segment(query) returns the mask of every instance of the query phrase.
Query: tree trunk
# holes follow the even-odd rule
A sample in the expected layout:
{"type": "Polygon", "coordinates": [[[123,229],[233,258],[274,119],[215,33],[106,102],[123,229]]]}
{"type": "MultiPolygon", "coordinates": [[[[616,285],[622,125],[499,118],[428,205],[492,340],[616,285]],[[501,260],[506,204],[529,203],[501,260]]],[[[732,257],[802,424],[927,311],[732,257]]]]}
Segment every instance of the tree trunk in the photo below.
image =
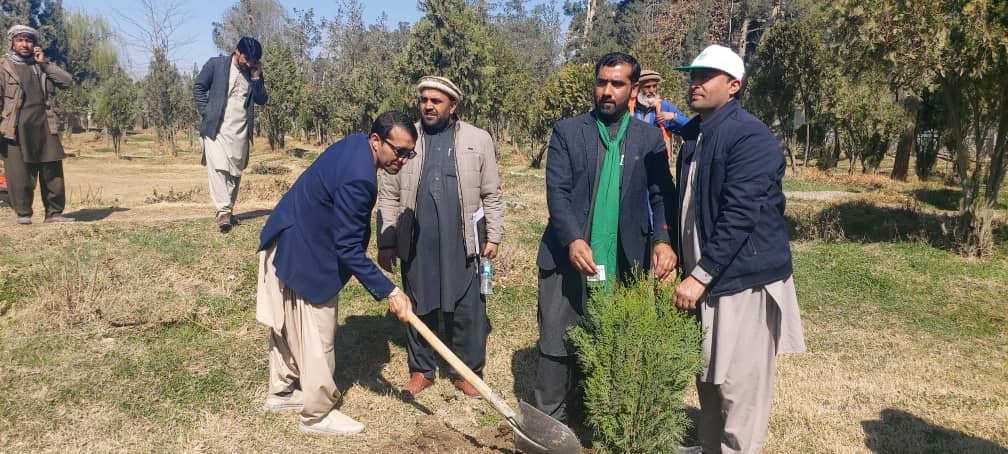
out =
{"type": "Polygon", "coordinates": [[[808,167],[809,157],[811,152],[810,133],[810,124],[806,121],[805,128],[805,153],[803,161],[803,172],[805,171],[804,167],[808,167]]]}
{"type": "Polygon", "coordinates": [[[746,55],[746,51],[748,42],[749,26],[749,20],[748,16],[744,16],[742,22],[742,27],[740,31],[740,35],[738,45],[738,55],[744,60],[746,55]]]}
{"type": "Polygon", "coordinates": [[[785,150],[786,156],[786,160],[790,161],[790,164],[792,175],[797,175],[797,171],[796,162],[791,144],[791,141],[786,139],[781,144],[785,150]]]}
{"type": "Polygon", "coordinates": [[[534,150],[538,150],[537,152],[533,152],[530,161],[530,167],[536,169],[541,168],[544,158],[548,149],[548,144],[538,145],[533,143],[531,145],[534,150]]]}
{"type": "Polygon", "coordinates": [[[894,165],[890,178],[894,180],[906,181],[908,175],[910,158],[912,154],[915,141],[919,108],[915,108],[908,111],[909,116],[903,132],[901,133],[897,148],[894,165]]]}
{"type": "Polygon", "coordinates": [[[996,208],[998,200],[998,195],[1003,184],[1008,164],[1006,160],[1006,149],[1008,149],[1008,113],[1008,82],[1002,81],[1001,98],[999,104],[998,124],[996,132],[996,141],[992,153],[988,179],[986,189],[986,205],[991,208],[996,208]]]}
{"type": "Polygon", "coordinates": [[[586,48],[590,40],[594,16],[595,16],[596,6],[596,0],[587,0],[587,5],[584,31],[581,45],[582,49],[586,48]]]}
{"type": "Polygon", "coordinates": [[[946,106],[950,121],[949,133],[951,134],[950,153],[954,160],[954,169],[959,184],[964,186],[968,177],[969,165],[969,156],[965,146],[965,128],[964,119],[965,115],[961,106],[962,100],[961,90],[957,82],[946,79],[942,79],[942,86],[943,100],[946,106]]]}

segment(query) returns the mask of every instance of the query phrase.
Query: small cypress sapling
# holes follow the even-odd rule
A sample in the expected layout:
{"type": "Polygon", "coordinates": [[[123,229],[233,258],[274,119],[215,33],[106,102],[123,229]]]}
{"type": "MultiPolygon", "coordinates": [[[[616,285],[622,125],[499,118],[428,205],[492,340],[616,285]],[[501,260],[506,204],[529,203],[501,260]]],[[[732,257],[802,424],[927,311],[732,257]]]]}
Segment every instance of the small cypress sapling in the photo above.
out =
{"type": "Polygon", "coordinates": [[[594,446],[597,452],[632,453],[676,453],[691,423],[685,412],[683,393],[700,369],[702,333],[700,326],[692,316],[677,309],[670,304],[673,287],[662,284],[656,291],[654,278],[638,278],[626,286],[618,285],[610,295],[595,293],[589,301],[586,315],[580,325],[573,326],[567,333],[578,349],[578,360],[585,374],[584,388],[587,423],[594,433],[594,446]]]}

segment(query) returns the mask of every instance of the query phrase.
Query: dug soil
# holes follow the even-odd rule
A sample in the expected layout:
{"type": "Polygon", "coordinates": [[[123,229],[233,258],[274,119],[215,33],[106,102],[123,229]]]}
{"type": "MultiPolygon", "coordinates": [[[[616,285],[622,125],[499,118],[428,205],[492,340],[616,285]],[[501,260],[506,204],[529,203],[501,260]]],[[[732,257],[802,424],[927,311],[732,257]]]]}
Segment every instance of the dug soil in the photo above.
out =
{"type": "Polygon", "coordinates": [[[514,446],[512,432],[507,423],[501,422],[499,426],[483,428],[473,435],[469,435],[449,426],[435,416],[422,416],[417,419],[416,427],[410,434],[391,440],[375,452],[424,453],[505,453],[509,454],[518,453],[514,446]]]}

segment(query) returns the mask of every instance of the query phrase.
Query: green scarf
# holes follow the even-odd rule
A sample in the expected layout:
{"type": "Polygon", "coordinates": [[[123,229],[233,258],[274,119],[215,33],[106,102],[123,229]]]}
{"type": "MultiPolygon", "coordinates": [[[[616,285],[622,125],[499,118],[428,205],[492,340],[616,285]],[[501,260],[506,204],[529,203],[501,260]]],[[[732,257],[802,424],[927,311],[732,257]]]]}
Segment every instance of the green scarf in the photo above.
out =
{"type": "Polygon", "coordinates": [[[596,290],[611,293],[617,274],[617,257],[618,223],[620,195],[620,145],[629,123],[630,116],[627,112],[622,119],[616,138],[611,140],[606,126],[596,117],[596,122],[602,142],[606,150],[599,178],[592,218],[590,245],[594,262],[598,265],[604,266],[605,280],[601,282],[589,282],[596,290]]]}

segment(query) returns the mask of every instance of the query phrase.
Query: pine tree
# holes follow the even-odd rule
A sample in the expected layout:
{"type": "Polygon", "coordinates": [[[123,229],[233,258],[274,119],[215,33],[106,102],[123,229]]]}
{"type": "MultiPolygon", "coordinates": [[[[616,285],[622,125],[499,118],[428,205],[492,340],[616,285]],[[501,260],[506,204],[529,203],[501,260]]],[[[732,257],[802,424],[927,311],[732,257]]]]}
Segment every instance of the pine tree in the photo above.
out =
{"type": "Polygon", "coordinates": [[[488,115],[492,101],[486,95],[489,91],[486,86],[492,82],[490,75],[493,69],[492,47],[486,14],[469,5],[465,0],[421,0],[419,8],[427,14],[414,26],[399,64],[399,73],[406,75],[406,84],[413,84],[423,76],[432,75],[446,77],[455,83],[464,95],[459,107],[460,116],[480,127],[487,128],[489,121],[488,115]]]}
{"type": "Polygon", "coordinates": [[[133,84],[123,75],[104,80],[95,95],[96,101],[95,115],[97,122],[105,128],[111,139],[116,157],[120,156],[121,139],[134,123],[135,116],[134,107],[134,93],[133,84]]]}
{"type": "Polygon", "coordinates": [[[183,96],[182,79],[177,69],[168,59],[164,49],[159,48],[154,50],[146,78],[143,82],[144,97],[147,104],[146,109],[157,131],[157,137],[159,141],[167,139],[170,144],[173,157],[177,155],[177,147],[176,138],[177,132],[182,126],[184,104],[191,104],[189,97],[183,96]]]}

